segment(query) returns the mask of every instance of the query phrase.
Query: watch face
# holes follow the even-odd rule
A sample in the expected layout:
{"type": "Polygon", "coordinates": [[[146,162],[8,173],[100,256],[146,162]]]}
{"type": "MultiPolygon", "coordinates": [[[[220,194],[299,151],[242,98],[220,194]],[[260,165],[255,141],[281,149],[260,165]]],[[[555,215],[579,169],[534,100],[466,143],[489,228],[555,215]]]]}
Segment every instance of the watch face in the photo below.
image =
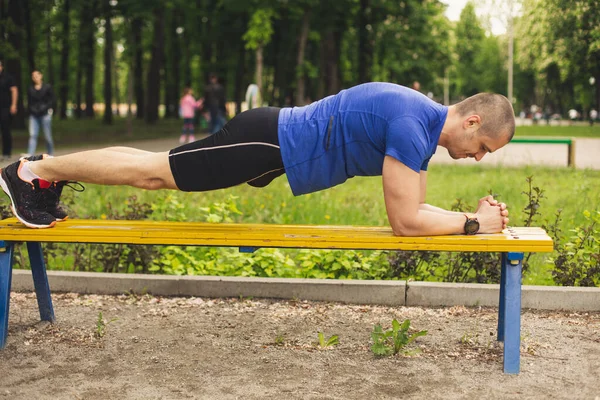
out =
{"type": "Polygon", "coordinates": [[[478,231],[480,226],[478,221],[476,220],[478,219],[468,219],[465,224],[465,233],[468,235],[473,235],[477,233],[478,231]]]}

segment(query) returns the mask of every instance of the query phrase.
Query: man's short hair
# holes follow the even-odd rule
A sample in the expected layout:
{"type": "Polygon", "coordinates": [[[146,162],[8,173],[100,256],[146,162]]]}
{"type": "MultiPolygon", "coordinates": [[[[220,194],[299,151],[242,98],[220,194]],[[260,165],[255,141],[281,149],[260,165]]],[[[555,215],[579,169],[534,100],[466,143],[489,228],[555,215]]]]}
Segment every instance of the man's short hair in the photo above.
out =
{"type": "Polygon", "coordinates": [[[514,110],[509,100],[503,95],[491,93],[479,93],[460,102],[455,105],[458,113],[462,116],[476,114],[480,116],[482,120],[481,133],[487,136],[496,137],[503,133],[507,134],[509,142],[513,138],[515,131],[515,123],[514,110]]]}

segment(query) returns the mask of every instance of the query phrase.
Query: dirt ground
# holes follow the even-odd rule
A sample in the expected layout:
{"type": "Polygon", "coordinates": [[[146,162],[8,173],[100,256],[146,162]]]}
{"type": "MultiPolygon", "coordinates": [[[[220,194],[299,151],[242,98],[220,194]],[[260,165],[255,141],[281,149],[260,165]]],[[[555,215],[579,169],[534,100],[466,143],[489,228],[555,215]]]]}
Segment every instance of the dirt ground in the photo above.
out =
{"type": "Polygon", "coordinates": [[[522,328],[521,375],[511,376],[502,374],[502,346],[495,341],[497,314],[496,309],[455,307],[439,308],[362,306],[315,302],[242,299],[163,298],[147,296],[104,296],[69,294],[53,294],[56,324],[40,323],[34,294],[13,293],[11,300],[10,326],[7,347],[0,355],[0,399],[327,399],[458,398],[537,398],[600,399],[600,313],[523,312],[522,328]],[[370,349],[370,334],[375,324],[381,323],[386,330],[394,317],[400,321],[409,318],[414,329],[428,329],[428,335],[415,341],[422,353],[412,356],[403,355],[375,358],[370,349]],[[321,349],[315,345],[319,331],[339,335],[339,345],[321,349]],[[106,324],[97,324],[100,311],[106,324]],[[103,337],[97,334],[104,327],[103,337]]]}

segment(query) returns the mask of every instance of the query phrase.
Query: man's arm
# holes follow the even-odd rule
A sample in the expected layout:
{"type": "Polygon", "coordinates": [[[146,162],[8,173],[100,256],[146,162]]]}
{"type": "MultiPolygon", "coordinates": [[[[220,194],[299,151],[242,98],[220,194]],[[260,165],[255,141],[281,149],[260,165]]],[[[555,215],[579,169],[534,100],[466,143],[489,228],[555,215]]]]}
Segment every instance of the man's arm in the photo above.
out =
{"type": "Polygon", "coordinates": [[[11,106],[10,111],[13,115],[17,113],[17,112],[18,90],[16,86],[12,86],[10,87],[11,95],[11,106]]]}
{"type": "MultiPolygon", "coordinates": [[[[426,208],[421,210],[421,205],[424,200],[426,177],[414,171],[393,157],[385,156],[383,168],[383,179],[384,197],[389,221],[395,235],[402,236],[426,236],[456,234],[464,233],[465,216],[461,213],[440,213],[426,208]]],[[[492,205],[485,201],[480,203],[476,215],[480,224],[480,233],[493,233],[502,231],[504,220],[500,207],[492,205]]]]}

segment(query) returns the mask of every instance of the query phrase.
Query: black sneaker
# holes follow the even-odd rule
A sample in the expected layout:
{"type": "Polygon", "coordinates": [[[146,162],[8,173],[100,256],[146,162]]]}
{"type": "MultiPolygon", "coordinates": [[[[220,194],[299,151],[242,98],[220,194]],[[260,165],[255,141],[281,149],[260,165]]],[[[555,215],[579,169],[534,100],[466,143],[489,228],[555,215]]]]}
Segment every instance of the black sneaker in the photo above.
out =
{"type": "Polygon", "coordinates": [[[45,197],[45,211],[54,216],[57,222],[61,222],[68,219],[68,215],[66,211],[60,205],[60,199],[62,192],[63,187],[67,184],[67,181],[52,182],[48,190],[53,194],[45,197]]]}
{"type": "Polygon", "coordinates": [[[39,179],[35,179],[31,182],[24,181],[18,176],[18,172],[21,167],[28,160],[23,159],[11,164],[1,170],[0,177],[0,185],[4,191],[9,196],[11,203],[11,209],[13,213],[22,223],[31,228],[48,228],[53,226],[57,223],[55,217],[46,212],[41,210],[46,195],[47,189],[40,188],[40,183],[39,179]]]}
{"type": "MultiPolygon", "coordinates": [[[[81,191],[72,186],[68,186],[80,192],[84,190],[83,186],[77,182],[69,181],[58,181],[56,182],[52,182],[46,193],[45,191],[44,205],[40,210],[44,211],[55,217],[57,222],[61,222],[68,219],[68,214],[63,207],[60,206],[60,200],[64,186],[68,184],[77,184],[81,187],[81,191]]],[[[45,155],[37,155],[26,157],[27,160],[34,161],[45,159],[48,155],[44,154],[45,155]]]]}

